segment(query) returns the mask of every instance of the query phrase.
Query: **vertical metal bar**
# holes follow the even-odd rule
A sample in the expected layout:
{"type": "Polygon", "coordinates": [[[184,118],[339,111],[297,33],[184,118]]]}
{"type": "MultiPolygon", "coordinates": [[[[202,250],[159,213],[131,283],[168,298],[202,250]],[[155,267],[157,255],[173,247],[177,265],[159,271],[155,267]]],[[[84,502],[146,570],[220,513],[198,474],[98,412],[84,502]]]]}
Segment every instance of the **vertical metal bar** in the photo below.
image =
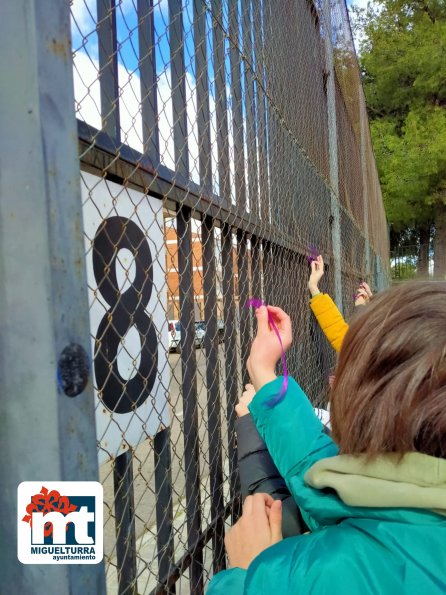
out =
{"type": "Polygon", "coordinates": [[[276,246],[275,252],[274,263],[274,277],[276,282],[275,301],[275,305],[285,306],[286,292],[284,280],[283,255],[283,248],[280,246],[276,246]],[[276,283],[279,279],[281,283],[276,283]]]}
{"type": "Polygon", "coordinates": [[[244,145],[243,108],[243,103],[241,79],[241,74],[240,53],[238,0],[228,0],[229,20],[229,37],[231,41],[230,50],[231,80],[233,129],[234,155],[235,183],[236,203],[237,209],[242,215],[246,210],[246,189],[245,168],[244,145]]]}
{"type": "MultiPolygon", "coordinates": [[[[252,294],[260,298],[264,297],[262,290],[261,255],[260,248],[261,244],[260,240],[255,236],[251,236],[251,270],[252,290],[252,294]]],[[[252,332],[256,332],[256,328],[254,328],[252,332]]]]}
{"type": "Polygon", "coordinates": [[[268,182],[268,164],[266,111],[267,107],[265,91],[266,87],[263,42],[263,27],[262,8],[260,0],[257,0],[253,5],[254,39],[255,70],[257,81],[257,109],[256,113],[257,119],[258,146],[259,160],[259,185],[260,215],[263,223],[268,223],[270,214],[268,182]]]}
{"type": "Polygon", "coordinates": [[[99,60],[99,73],[101,106],[102,128],[111,138],[115,140],[117,146],[120,144],[120,121],[119,98],[118,63],[117,38],[116,15],[116,0],[97,0],[97,25],[99,60]]]}
{"type": "Polygon", "coordinates": [[[271,242],[265,242],[264,246],[263,257],[264,290],[265,300],[267,304],[275,305],[274,286],[273,270],[275,265],[274,260],[273,247],[271,242]]]}
{"type": "MultiPolygon", "coordinates": [[[[268,175],[267,184],[271,205],[277,193],[276,173],[277,161],[277,143],[275,123],[275,113],[265,96],[265,105],[267,119],[266,124],[267,150],[268,175]]],[[[274,38],[272,29],[270,0],[262,0],[263,43],[264,71],[264,80],[265,90],[270,94],[274,88],[274,73],[271,67],[271,47],[274,38]]],[[[270,216],[271,224],[276,221],[275,211],[271,209],[270,216]]]]}
{"type": "MultiPolygon", "coordinates": [[[[276,197],[282,195],[280,183],[279,168],[283,158],[279,158],[279,152],[281,145],[279,141],[280,126],[278,124],[277,116],[273,107],[268,102],[266,107],[267,123],[267,151],[268,173],[268,189],[271,205],[276,203],[276,197]]],[[[263,53],[265,62],[264,67],[264,80],[265,88],[270,94],[274,92],[275,84],[274,76],[275,72],[272,66],[271,55],[274,49],[274,41],[276,38],[276,32],[273,27],[274,23],[274,18],[272,12],[271,0],[263,0],[262,3],[264,42],[263,53]]],[[[277,208],[274,209],[270,208],[270,220],[272,225],[277,225],[279,221],[279,212],[277,208]]]]}
{"type": "Polygon", "coordinates": [[[88,301],[82,230],[82,217],[71,55],[69,50],[70,28],[69,2],[17,0],[7,3],[6,14],[0,21],[1,73],[7,83],[0,94],[0,128],[7,147],[0,161],[1,190],[0,195],[0,371],[1,383],[0,418],[3,422],[0,440],[0,462],[2,473],[0,496],[0,532],[1,538],[0,571],[2,592],[28,595],[54,592],[56,584],[58,594],[81,593],[92,595],[105,593],[104,565],[37,565],[20,563],[17,554],[17,487],[22,481],[65,480],[98,481],[98,473],[93,389],[89,372],[90,352],[88,301]],[[76,356],[62,374],[61,353],[66,349],[65,354],[76,356]]]}
{"type": "Polygon", "coordinates": [[[363,274],[368,278],[371,272],[370,253],[369,222],[369,196],[368,173],[367,145],[368,133],[368,123],[364,99],[360,103],[361,107],[360,112],[360,139],[361,161],[363,192],[363,219],[365,242],[365,265],[363,274]]]}
{"type": "Polygon", "coordinates": [[[272,50],[275,38],[275,31],[273,31],[273,26],[276,20],[272,15],[273,10],[271,5],[273,0],[262,0],[262,10],[263,32],[263,50],[265,77],[265,89],[270,91],[274,89],[274,71],[271,64],[271,58],[272,50]]]}
{"type": "MultiPolygon", "coordinates": [[[[281,279],[277,305],[284,309],[291,317],[292,313],[290,312],[288,300],[289,295],[289,274],[286,267],[286,249],[282,247],[278,247],[276,262],[277,266],[275,268],[276,279],[281,279]]],[[[282,362],[278,362],[278,372],[281,373],[280,367],[282,362]]],[[[288,365],[290,365],[289,358],[290,360],[290,354],[289,352],[287,357],[288,361],[288,365]]]]}
{"type": "Polygon", "coordinates": [[[223,514],[224,507],[223,496],[222,443],[221,426],[220,378],[219,369],[219,334],[217,324],[217,306],[215,248],[215,238],[212,218],[206,217],[202,225],[203,263],[203,279],[204,305],[206,325],[206,333],[204,337],[204,345],[206,352],[206,379],[208,399],[208,417],[209,465],[211,500],[211,517],[218,520],[212,537],[213,545],[213,572],[215,573],[225,568],[225,557],[224,538],[225,532],[223,514]]]}
{"type": "Polygon", "coordinates": [[[203,592],[203,553],[201,548],[192,549],[199,536],[201,528],[201,512],[199,456],[198,417],[197,399],[195,337],[194,295],[193,282],[193,255],[191,217],[191,209],[187,207],[181,207],[177,215],[178,253],[180,304],[182,384],[184,423],[184,458],[186,474],[186,506],[188,533],[188,542],[192,559],[190,572],[191,592],[199,594],[203,592]]]}
{"type": "MultiPolygon", "coordinates": [[[[248,260],[247,241],[246,235],[242,230],[238,230],[237,237],[237,261],[238,277],[239,299],[240,323],[241,368],[242,372],[242,383],[244,387],[250,380],[246,367],[246,363],[249,355],[251,339],[251,326],[250,322],[251,312],[246,306],[247,302],[250,297],[250,269],[248,260]]],[[[253,291],[251,296],[261,297],[253,291]]]]}
{"type": "MultiPolygon", "coordinates": [[[[172,489],[171,457],[170,448],[170,428],[166,428],[156,434],[154,440],[154,457],[155,479],[157,532],[158,574],[160,584],[166,584],[168,579],[169,571],[174,562],[173,506],[172,489]]],[[[169,587],[165,587],[165,592],[171,595],[175,595],[175,585],[169,587]]]]}
{"type": "MultiPolygon", "coordinates": [[[[268,113],[268,150],[269,172],[269,187],[271,199],[271,204],[275,204],[276,197],[281,196],[281,184],[280,175],[281,159],[283,159],[283,147],[280,142],[280,135],[281,131],[276,112],[272,108],[268,113]]],[[[280,229],[281,209],[275,206],[271,211],[271,223],[280,229]]]]}
{"type": "MultiPolygon", "coordinates": [[[[296,286],[293,277],[293,273],[294,267],[299,267],[302,262],[297,255],[290,250],[285,248],[283,251],[283,269],[281,278],[284,280],[284,294],[282,303],[284,308],[287,312],[297,328],[300,328],[299,322],[302,320],[302,303],[299,298],[299,290],[296,286]]],[[[298,370],[297,361],[298,352],[296,342],[295,342],[290,351],[290,364],[294,370],[298,370]]],[[[281,361],[279,363],[281,374],[283,371],[281,361]]],[[[305,305],[305,311],[309,307],[305,305]]]]}
{"type": "Polygon", "coordinates": [[[386,286],[386,282],[387,280],[384,275],[383,270],[382,262],[380,257],[375,254],[375,286],[378,292],[383,290],[386,286]]]}
{"type": "Polygon", "coordinates": [[[251,264],[252,286],[253,295],[261,297],[263,296],[262,285],[262,274],[261,251],[261,242],[259,238],[254,235],[251,239],[251,264]]]}
{"type": "Polygon", "coordinates": [[[256,127],[256,87],[253,72],[253,56],[252,33],[251,6],[251,0],[242,0],[242,20],[243,42],[243,49],[245,60],[245,100],[247,135],[248,169],[248,177],[249,199],[251,213],[255,216],[259,214],[258,203],[259,199],[258,192],[258,163],[257,150],[256,127]]]}
{"type": "Polygon", "coordinates": [[[222,0],[212,0],[213,47],[214,73],[215,78],[216,100],[217,141],[218,155],[218,166],[220,185],[220,196],[222,203],[228,207],[231,203],[230,192],[230,179],[229,156],[228,133],[228,123],[226,89],[225,62],[224,33],[222,26],[223,19],[222,10],[222,0]]]}
{"type": "Polygon", "coordinates": [[[334,293],[334,301],[342,312],[342,262],[341,257],[342,253],[341,232],[341,218],[339,202],[339,165],[338,161],[336,100],[335,75],[333,55],[333,48],[331,44],[332,37],[331,32],[332,27],[331,8],[330,0],[324,0],[323,5],[323,10],[325,29],[325,51],[326,67],[328,75],[327,84],[328,135],[331,195],[332,237],[335,288],[334,293]]]}
{"type": "Polygon", "coordinates": [[[133,456],[132,452],[125,452],[115,458],[113,467],[114,475],[115,512],[117,567],[119,580],[118,595],[137,595],[136,564],[136,548],[133,481],[133,471],[132,464],[133,456]]]}
{"type": "Polygon", "coordinates": [[[155,44],[154,13],[153,0],[137,0],[138,33],[139,53],[139,64],[141,91],[141,107],[143,138],[143,149],[144,157],[149,159],[151,165],[155,168],[160,163],[159,144],[156,65],[155,44]]]}
{"type": "MultiPolygon", "coordinates": [[[[222,281],[223,291],[223,302],[225,326],[224,334],[225,354],[225,380],[227,399],[228,438],[229,470],[229,481],[231,498],[236,496],[239,492],[239,485],[237,457],[235,438],[235,406],[238,399],[237,362],[234,287],[234,253],[233,238],[231,228],[225,225],[222,231],[222,261],[223,277],[222,281]]],[[[233,510],[232,517],[234,522],[238,516],[238,510],[233,510]]]]}
{"type": "Polygon", "coordinates": [[[189,160],[187,126],[185,65],[184,58],[183,21],[182,0],[168,0],[171,68],[171,81],[173,120],[173,132],[175,163],[175,170],[186,179],[189,177],[189,160]]]}
{"type": "Polygon", "coordinates": [[[202,0],[193,0],[194,24],[195,63],[196,75],[197,109],[197,125],[199,144],[199,168],[200,182],[203,188],[204,192],[211,194],[212,190],[211,138],[210,135],[210,117],[209,96],[208,65],[206,35],[206,7],[202,0]]]}

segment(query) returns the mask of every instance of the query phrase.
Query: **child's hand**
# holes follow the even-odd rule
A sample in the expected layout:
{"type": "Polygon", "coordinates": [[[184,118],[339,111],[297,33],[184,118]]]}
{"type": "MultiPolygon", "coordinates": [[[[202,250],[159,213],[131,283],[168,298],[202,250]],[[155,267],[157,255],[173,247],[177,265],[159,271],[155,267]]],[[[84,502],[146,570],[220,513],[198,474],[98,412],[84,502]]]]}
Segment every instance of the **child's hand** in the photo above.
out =
{"type": "Polygon", "coordinates": [[[284,311],[279,308],[270,306],[267,307],[263,306],[256,310],[257,324],[258,324],[256,337],[253,342],[247,364],[247,369],[256,393],[265,384],[276,378],[275,369],[276,365],[282,354],[282,349],[277,336],[274,330],[270,325],[268,319],[268,312],[272,315],[276,326],[280,335],[283,347],[285,351],[289,348],[292,342],[292,334],[291,321],[289,317],[284,311]]]}
{"type": "Polygon", "coordinates": [[[355,301],[354,299],[355,306],[365,305],[369,303],[370,299],[373,295],[370,288],[366,282],[362,282],[357,290],[355,294],[355,301]]]}
{"type": "Polygon", "coordinates": [[[252,496],[247,496],[244,503],[242,516],[227,533],[225,539],[225,545],[231,567],[237,567],[246,569],[261,552],[282,540],[282,501],[273,499],[269,494],[257,493],[252,496]]]}
{"type": "Polygon", "coordinates": [[[311,262],[311,272],[308,284],[308,287],[311,294],[313,296],[319,293],[318,285],[324,273],[324,264],[323,259],[320,254],[315,261],[311,262]]]}
{"type": "Polygon", "coordinates": [[[360,284],[360,288],[362,288],[367,294],[369,298],[373,298],[373,294],[368,284],[364,281],[360,284]]]}
{"type": "Polygon", "coordinates": [[[248,406],[251,402],[256,392],[252,384],[246,384],[245,389],[240,398],[238,403],[235,407],[235,410],[238,417],[241,417],[245,415],[249,414],[248,406]]]}

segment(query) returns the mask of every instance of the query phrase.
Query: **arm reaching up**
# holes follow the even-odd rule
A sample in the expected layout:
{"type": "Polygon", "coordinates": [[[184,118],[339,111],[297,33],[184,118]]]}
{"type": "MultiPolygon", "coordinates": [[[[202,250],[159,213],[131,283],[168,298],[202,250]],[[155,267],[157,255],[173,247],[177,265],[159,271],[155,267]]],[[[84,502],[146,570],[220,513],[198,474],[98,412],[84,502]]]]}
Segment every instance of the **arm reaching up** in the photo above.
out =
{"type": "Polygon", "coordinates": [[[320,254],[315,261],[314,259],[311,263],[311,272],[308,284],[309,291],[313,297],[319,294],[320,292],[318,285],[321,279],[324,274],[324,264],[323,259],[320,254]]]}
{"type": "Polygon", "coordinates": [[[256,392],[264,385],[276,379],[276,375],[275,371],[276,365],[282,354],[282,346],[284,351],[289,348],[292,342],[292,334],[291,321],[289,317],[284,311],[279,308],[271,306],[262,306],[256,309],[257,327],[257,333],[252,345],[250,355],[247,362],[247,369],[256,392]],[[269,321],[269,316],[271,316],[276,328],[275,331],[269,321]],[[279,340],[276,331],[280,334],[280,342],[279,340]]]}

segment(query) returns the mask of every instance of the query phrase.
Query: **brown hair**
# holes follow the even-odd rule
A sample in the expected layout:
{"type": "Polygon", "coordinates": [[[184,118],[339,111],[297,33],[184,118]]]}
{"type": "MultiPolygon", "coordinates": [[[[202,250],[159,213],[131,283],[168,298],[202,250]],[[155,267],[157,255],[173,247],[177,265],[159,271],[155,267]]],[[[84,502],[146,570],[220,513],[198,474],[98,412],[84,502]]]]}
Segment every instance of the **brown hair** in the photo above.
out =
{"type": "Polygon", "coordinates": [[[415,451],[439,457],[446,457],[446,282],[409,282],[381,293],[354,319],[345,337],[339,357],[334,385],[331,394],[331,417],[333,437],[338,444],[342,453],[354,454],[365,453],[370,456],[391,452],[401,453],[415,451]]]}

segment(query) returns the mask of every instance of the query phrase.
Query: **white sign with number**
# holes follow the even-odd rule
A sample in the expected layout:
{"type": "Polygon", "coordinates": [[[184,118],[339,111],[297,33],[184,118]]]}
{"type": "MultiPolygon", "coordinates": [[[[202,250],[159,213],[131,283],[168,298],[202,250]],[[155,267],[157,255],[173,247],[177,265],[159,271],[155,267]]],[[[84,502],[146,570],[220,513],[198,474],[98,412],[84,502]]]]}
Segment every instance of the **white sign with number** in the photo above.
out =
{"type": "Polygon", "coordinates": [[[169,425],[169,410],[166,397],[170,378],[170,370],[167,359],[168,341],[168,330],[166,318],[167,296],[165,281],[165,248],[162,203],[157,199],[82,171],[81,180],[89,298],[96,408],[96,420],[100,464],[134,447],[157,432],[161,423],[169,425]]]}

